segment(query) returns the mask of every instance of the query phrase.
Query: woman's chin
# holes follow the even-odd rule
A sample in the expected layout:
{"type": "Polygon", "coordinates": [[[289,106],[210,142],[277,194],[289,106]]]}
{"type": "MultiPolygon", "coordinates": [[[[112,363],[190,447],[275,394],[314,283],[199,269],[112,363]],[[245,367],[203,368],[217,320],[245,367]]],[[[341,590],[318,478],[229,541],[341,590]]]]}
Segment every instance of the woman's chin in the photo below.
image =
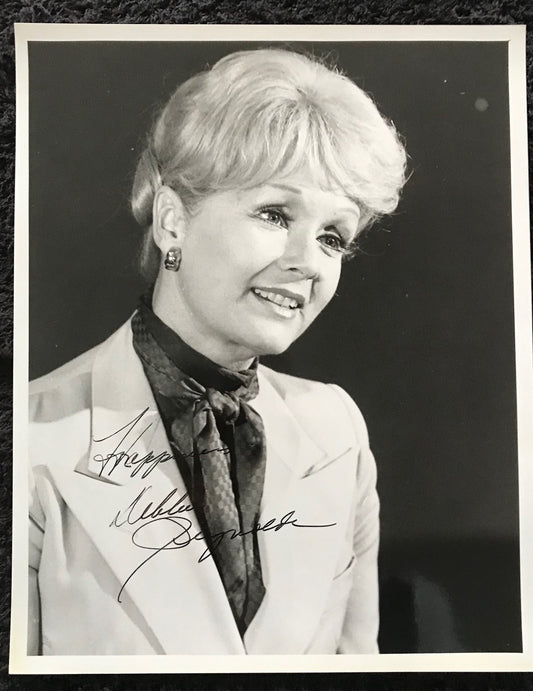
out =
{"type": "Polygon", "coordinates": [[[272,335],[256,339],[254,342],[249,344],[250,349],[254,354],[254,356],[279,355],[287,350],[296,338],[280,337],[275,337],[272,335]]]}
{"type": "Polygon", "coordinates": [[[306,329],[309,324],[299,320],[299,323],[294,322],[291,324],[280,324],[270,320],[268,323],[255,324],[249,323],[251,328],[247,331],[245,341],[248,348],[255,356],[278,355],[286,351],[302,334],[306,329]]]}
{"type": "Polygon", "coordinates": [[[278,344],[265,347],[262,351],[257,353],[258,356],[279,355],[287,350],[291,344],[290,343],[282,345],[278,344]]]}

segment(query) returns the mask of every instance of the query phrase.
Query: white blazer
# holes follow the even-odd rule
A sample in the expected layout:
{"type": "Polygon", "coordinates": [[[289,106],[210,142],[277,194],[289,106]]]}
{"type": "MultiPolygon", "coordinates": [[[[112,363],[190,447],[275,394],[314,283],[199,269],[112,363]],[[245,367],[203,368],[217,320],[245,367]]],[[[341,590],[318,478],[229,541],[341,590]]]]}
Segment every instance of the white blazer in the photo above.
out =
{"type": "Polygon", "coordinates": [[[266,477],[261,507],[258,538],[266,595],[255,617],[241,640],[213,558],[201,559],[207,545],[200,539],[192,539],[200,531],[194,512],[188,507],[185,486],[174,459],[148,382],[133,346],[129,320],[105,342],[30,385],[30,583],[37,583],[37,592],[30,591],[30,612],[42,654],[308,654],[377,652],[378,610],[377,558],[379,527],[375,467],[361,413],[349,396],[339,387],[296,378],[259,366],[260,393],[251,403],[263,419],[267,445],[266,477]]]}

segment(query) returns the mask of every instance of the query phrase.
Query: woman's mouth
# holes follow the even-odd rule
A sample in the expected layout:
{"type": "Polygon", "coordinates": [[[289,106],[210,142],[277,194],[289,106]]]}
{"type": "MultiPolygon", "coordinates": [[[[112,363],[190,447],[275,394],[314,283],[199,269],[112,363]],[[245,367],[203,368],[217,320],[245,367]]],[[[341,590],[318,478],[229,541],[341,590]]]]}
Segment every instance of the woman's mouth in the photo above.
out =
{"type": "Polygon", "coordinates": [[[262,301],[270,304],[277,314],[281,314],[286,317],[288,316],[292,316],[303,306],[303,300],[299,300],[297,297],[293,297],[281,294],[277,292],[269,291],[257,288],[252,288],[253,294],[262,301]]]}

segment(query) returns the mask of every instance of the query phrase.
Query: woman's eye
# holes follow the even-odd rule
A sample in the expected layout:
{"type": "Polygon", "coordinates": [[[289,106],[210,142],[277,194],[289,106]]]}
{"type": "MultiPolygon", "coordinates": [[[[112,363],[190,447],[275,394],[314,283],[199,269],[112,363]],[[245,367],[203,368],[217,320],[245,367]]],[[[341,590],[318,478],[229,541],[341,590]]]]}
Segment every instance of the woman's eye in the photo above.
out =
{"type": "Polygon", "coordinates": [[[343,253],[347,250],[347,244],[345,240],[341,237],[336,234],[325,234],[319,238],[322,243],[326,247],[336,252],[343,253]]]}
{"type": "Polygon", "coordinates": [[[264,208],[257,213],[258,217],[272,224],[280,226],[286,228],[288,227],[288,217],[281,210],[273,208],[264,208]]]}

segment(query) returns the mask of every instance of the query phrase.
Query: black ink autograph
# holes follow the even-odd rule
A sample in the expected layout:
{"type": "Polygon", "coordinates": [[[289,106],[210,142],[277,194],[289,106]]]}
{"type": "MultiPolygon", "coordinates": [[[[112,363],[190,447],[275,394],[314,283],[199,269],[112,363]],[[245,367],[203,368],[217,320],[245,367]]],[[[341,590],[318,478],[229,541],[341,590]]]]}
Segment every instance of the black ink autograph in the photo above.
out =
{"type": "Polygon", "coordinates": [[[121,527],[126,524],[134,525],[141,521],[152,519],[171,518],[181,513],[194,510],[188,502],[188,495],[187,493],[176,499],[177,490],[173,489],[164,499],[154,506],[154,502],[150,501],[145,505],[141,505],[141,501],[145,495],[151,490],[151,486],[143,488],[134,500],[123,510],[119,510],[110,524],[110,527],[121,527]]]}
{"type": "MultiPolygon", "coordinates": [[[[193,526],[192,521],[180,514],[193,510],[189,502],[187,493],[177,498],[177,491],[173,490],[161,501],[156,506],[152,500],[144,503],[151,486],[144,488],[126,508],[118,511],[115,517],[110,523],[110,527],[120,527],[126,525],[139,525],[131,535],[132,543],[141,549],[152,550],[151,554],[139,564],[123,583],[118,594],[118,602],[122,602],[121,596],[126,586],[135,574],[152,559],[163,551],[185,548],[195,541],[205,541],[203,533],[191,530],[193,526]],[[173,534],[169,540],[167,535],[154,538],[153,529],[149,532],[147,528],[157,523],[164,528],[171,527],[173,534]]],[[[272,531],[276,532],[288,526],[296,528],[322,528],[333,527],[337,523],[323,524],[304,524],[299,522],[294,510],[290,510],[280,519],[273,518],[262,524],[258,523],[249,531],[228,530],[211,536],[212,548],[206,547],[198,559],[200,563],[213,556],[213,552],[218,548],[224,539],[232,540],[247,534],[272,531]]]]}
{"type": "MultiPolygon", "coordinates": [[[[143,422],[144,415],[149,411],[148,406],[137,416],[117,430],[102,438],[93,438],[94,443],[100,443],[113,438],[118,439],[116,446],[111,452],[105,455],[99,454],[93,455],[93,460],[102,465],[99,471],[99,477],[106,471],[106,476],[110,476],[121,464],[126,468],[131,469],[130,478],[138,474],[144,479],[160,464],[174,459],[173,455],[165,451],[156,454],[152,451],[140,456],[137,452],[132,450],[134,446],[148,430],[152,425],[151,421],[141,430],[136,426],[143,422]],[[124,445],[128,446],[124,449],[120,449],[124,445]]],[[[227,447],[222,448],[201,450],[198,455],[205,455],[217,450],[225,453],[229,453],[227,447]]],[[[192,456],[192,453],[185,456],[192,456]]]]}

